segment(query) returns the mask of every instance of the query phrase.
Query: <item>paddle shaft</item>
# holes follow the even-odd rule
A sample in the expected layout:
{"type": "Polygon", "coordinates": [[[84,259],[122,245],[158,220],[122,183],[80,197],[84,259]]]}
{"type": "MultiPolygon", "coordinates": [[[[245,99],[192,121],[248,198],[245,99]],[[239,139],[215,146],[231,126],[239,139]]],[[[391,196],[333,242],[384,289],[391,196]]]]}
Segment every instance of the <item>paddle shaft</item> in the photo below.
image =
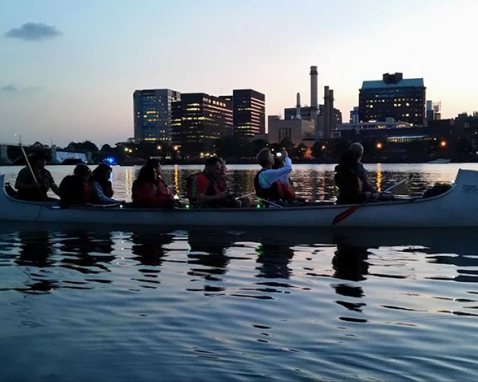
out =
{"type": "Polygon", "coordinates": [[[400,181],[389,187],[382,192],[389,192],[393,190],[394,189],[407,181],[407,179],[404,179],[400,181]]]}
{"type": "Polygon", "coordinates": [[[26,161],[28,167],[30,171],[35,183],[38,185],[39,185],[38,181],[36,177],[30,162],[26,153],[23,147],[24,146],[20,146],[22,152],[26,161]]]}
{"type": "Polygon", "coordinates": [[[255,192],[252,192],[244,195],[242,195],[235,197],[235,200],[238,200],[242,198],[247,197],[254,195],[255,195],[255,192]]]}

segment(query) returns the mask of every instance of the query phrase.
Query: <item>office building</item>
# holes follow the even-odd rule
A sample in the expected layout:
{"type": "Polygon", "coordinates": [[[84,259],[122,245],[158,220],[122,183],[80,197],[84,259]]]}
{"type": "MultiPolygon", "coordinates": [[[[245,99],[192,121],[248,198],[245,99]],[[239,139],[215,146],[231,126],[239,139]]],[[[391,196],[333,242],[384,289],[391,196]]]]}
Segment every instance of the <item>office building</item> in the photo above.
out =
{"type": "Polygon", "coordinates": [[[149,141],[155,142],[158,141],[166,143],[171,143],[171,131],[172,103],[181,99],[181,93],[170,89],[151,89],[149,90],[136,90],[133,95],[134,107],[134,138],[136,142],[149,141]]]}
{"type": "Polygon", "coordinates": [[[403,121],[408,122],[416,126],[424,126],[426,117],[425,110],[425,89],[423,78],[404,79],[402,73],[396,73],[392,74],[386,73],[381,80],[373,81],[364,81],[360,90],[359,97],[359,116],[360,122],[380,121],[384,121],[388,118],[393,118],[398,121],[403,121]]]}
{"type": "Polygon", "coordinates": [[[211,153],[214,149],[214,144],[221,136],[232,135],[232,110],[228,108],[226,102],[218,97],[211,96],[204,93],[183,93],[180,101],[173,102],[172,107],[172,134],[173,144],[177,146],[184,154],[196,155],[202,153],[211,153]]]}
{"type": "MultiPolygon", "coordinates": [[[[265,95],[252,89],[233,89],[232,102],[234,135],[244,137],[253,137],[256,135],[265,133],[265,95]]],[[[219,98],[227,98],[227,96],[219,98]]]]}

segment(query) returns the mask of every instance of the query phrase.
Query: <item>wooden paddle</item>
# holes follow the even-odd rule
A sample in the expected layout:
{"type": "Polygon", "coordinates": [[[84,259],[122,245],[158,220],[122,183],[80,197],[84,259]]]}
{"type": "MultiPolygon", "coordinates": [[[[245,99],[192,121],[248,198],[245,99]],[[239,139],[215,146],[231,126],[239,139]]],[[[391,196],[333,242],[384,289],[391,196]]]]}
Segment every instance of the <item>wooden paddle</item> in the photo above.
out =
{"type": "Polygon", "coordinates": [[[22,152],[26,161],[28,167],[30,171],[35,183],[39,186],[39,183],[36,177],[30,162],[26,153],[23,147],[24,146],[20,146],[22,152]]]}

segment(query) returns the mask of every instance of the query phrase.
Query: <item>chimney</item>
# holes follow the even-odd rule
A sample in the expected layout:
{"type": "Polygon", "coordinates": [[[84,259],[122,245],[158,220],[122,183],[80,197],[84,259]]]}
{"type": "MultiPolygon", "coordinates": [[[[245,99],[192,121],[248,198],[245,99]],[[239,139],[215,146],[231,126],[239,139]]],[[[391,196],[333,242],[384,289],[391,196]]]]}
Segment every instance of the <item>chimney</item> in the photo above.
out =
{"type": "Polygon", "coordinates": [[[312,109],[317,109],[318,107],[318,77],[317,66],[311,66],[310,69],[310,73],[311,93],[311,103],[310,105],[312,109]]]}
{"type": "Polygon", "coordinates": [[[296,119],[301,119],[301,108],[300,97],[300,93],[297,93],[296,111],[296,119]]]}

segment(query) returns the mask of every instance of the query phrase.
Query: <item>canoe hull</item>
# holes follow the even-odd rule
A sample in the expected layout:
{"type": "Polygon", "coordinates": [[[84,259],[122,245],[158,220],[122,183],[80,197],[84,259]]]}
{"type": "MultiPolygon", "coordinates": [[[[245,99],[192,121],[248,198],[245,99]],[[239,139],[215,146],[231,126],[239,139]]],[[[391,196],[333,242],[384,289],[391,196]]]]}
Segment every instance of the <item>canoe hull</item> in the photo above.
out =
{"type": "MultiPolygon", "coordinates": [[[[0,193],[0,220],[33,222],[123,225],[144,225],[186,227],[236,226],[241,227],[422,227],[478,227],[478,172],[467,170],[460,170],[454,185],[449,191],[441,195],[425,199],[419,198],[389,202],[372,203],[361,205],[331,205],[306,207],[231,209],[177,209],[171,210],[157,209],[109,208],[81,207],[62,208],[57,205],[15,200],[9,197],[4,192],[0,193]]],[[[0,176],[0,184],[3,184],[3,176],[0,176]]]]}

